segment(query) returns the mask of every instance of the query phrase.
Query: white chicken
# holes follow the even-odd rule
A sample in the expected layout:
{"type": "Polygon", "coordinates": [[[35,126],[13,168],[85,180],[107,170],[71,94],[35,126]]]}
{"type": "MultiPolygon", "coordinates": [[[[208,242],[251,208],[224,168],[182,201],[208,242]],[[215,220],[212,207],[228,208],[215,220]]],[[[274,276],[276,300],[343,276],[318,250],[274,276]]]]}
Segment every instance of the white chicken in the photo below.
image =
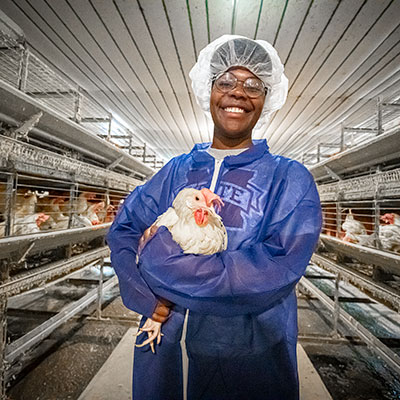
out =
{"type": "Polygon", "coordinates": [[[56,196],[51,195],[45,199],[38,202],[38,207],[39,211],[43,212],[49,215],[49,219],[45,222],[40,225],[40,229],[42,230],[55,229],[59,229],[58,223],[63,224],[66,220],[68,223],[68,217],[63,214],[60,209],[60,205],[64,205],[64,198],[61,196],[56,196]]]}
{"type": "Polygon", "coordinates": [[[379,238],[383,249],[400,253],[400,216],[395,213],[387,213],[379,218],[388,225],[380,225],[379,230],[379,238]]]}
{"type": "Polygon", "coordinates": [[[344,223],[342,224],[342,228],[346,233],[342,240],[352,243],[357,243],[361,245],[369,246],[373,246],[373,235],[369,235],[364,225],[359,221],[355,220],[351,210],[349,208],[349,212],[346,216],[344,223]]]}
{"type": "Polygon", "coordinates": [[[105,203],[103,202],[97,202],[99,203],[94,203],[89,205],[89,206],[85,212],[81,214],[81,216],[88,218],[92,225],[97,225],[101,223],[101,222],[98,215],[97,214],[105,208],[105,203]]]}
{"type": "Polygon", "coordinates": [[[49,195],[48,191],[40,193],[38,191],[32,192],[31,190],[27,190],[22,194],[18,193],[17,198],[17,203],[16,214],[15,212],[16,217],[22,217],[31,215],[35,214],[38,201],[38,198],[43,198],[49,195]]]}
{"type": "Polygon", "coordinates": [[[166,226],[171,233],[172,237],[181,247],[185,253],[189,253],[209,255],[225,250],[227,247],[227,233],[221,218],[216,212],[214,207],[219,208],[224,205],[219,196],[206,188],[199,190],[191,188],[185,188],[179,192],[173,202],[172,206],[155,221],[154,225],[158,227],[162,226],[166,226]]]}
{"type": "MultiPolygon", "coordinates": [[[[153,225],[157,227],[166,226],[171,233],[172,237],[181,247],[185,253],[189,253],[209,255],[226,250],[227,246],[227,233],[221,218],[216,212],[214,206],[218,209],[223,206],[223,202],[220,197],[207,188],[199,190],[191,188],[185,188],[179,192],[173,202],[172,207],[168,208],[166,212],[159,216],[153,225]]],[[[148,318],[143,326],[138,332],[138,336],[144,332],[148,332],[148,339],[136,347],[142,347],[148,344],[154,354],[154,339],[159,345],[161,340],[161,323],[148,318]]]]}
{"type": "Polygon", "coordinates": [[[15,235],[29,234],[36,233],[40,232],[40,226],[44,223],[49,219],[49,215],[42,213],[38,213],[34,214],[21,217],[16,217],[14,222],[14,226],[13,233],[15,235]]]}
{"type": "Polygon", "coordinates": [[[83,192],[79,194],[77,202],[76,211],[78,215],[84,215],[87,211],[90,205],[89,201],[94,200],[96,196],[96,194],[91,192],[83,192]]]}

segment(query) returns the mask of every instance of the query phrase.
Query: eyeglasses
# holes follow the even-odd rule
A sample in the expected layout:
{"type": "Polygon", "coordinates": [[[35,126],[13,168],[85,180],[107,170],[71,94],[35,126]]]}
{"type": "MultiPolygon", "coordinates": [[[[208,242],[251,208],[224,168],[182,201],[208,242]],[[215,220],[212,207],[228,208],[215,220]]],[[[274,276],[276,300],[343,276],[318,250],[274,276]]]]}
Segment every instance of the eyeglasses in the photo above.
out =
{"type": "Polygon", "coordinates": [[[260,79],[254,77],[250,77],[242,81],[237,79],[235,75],[229,72],[224,72],[220,74],[215,76],[213,80],[213,83],[218,90],[223,93],[227,93],[233,90],[237,86],[238,82],[240,82],[246,95],[251,98],[256,98],[267,94],[268,90],[260,79]]]}

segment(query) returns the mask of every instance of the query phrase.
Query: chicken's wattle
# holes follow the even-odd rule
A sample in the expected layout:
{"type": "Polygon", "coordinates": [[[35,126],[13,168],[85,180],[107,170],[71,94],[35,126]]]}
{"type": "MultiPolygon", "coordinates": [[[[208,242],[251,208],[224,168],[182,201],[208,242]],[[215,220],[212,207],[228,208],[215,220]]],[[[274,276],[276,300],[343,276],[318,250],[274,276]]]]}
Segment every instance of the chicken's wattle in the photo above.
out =
{"type": "Polygon", "coordinates": [[[208,211],[201,208],[200,209],[196,209],[194,213],[194,216],[196,224],[200,226],[204,226],[207,225],[208,221],[208,211]]]}

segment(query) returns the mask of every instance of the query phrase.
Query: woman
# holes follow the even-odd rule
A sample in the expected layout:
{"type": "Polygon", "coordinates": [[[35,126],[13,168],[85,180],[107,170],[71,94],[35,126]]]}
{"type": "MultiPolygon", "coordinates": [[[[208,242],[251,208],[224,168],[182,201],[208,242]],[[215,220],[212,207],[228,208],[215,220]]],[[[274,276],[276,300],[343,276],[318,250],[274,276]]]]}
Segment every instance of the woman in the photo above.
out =
{"type": "MultiPolygon", "coordinates": [[[[190,73],[194,92],[201,107],[212,116],[214,124],[213,142],[196,145],[191,152],[174,158],[147,183],[137,188],[126,200],[108,235],[113,265],[119,277],[121,293],[125,306],[162,323],[163,339],[154,356],[148,346],[135,350],[133,394],[134,399],[175,399],[240,400],[245,399],[298,400],[298,383],[296,353],[297,331],[297,307],[294,287],[304,272],[320,233],[321,215],[318,194],[310,173],[296,161],[270,154],[265,140],[252,140],[252,133],[256,125],[263,127],[270,113],[281,107],[286,99],[287,81],[277,53],[268,42],[226,35],[209,44],[200,54],[198,61],[190,73]],[[220,213],[228,233],[227,251],[209,256],[184,254],[165,227],[161,227],[142,250],[139,268],[135,261],[139,240],[146,230],[146,238],[151,235],[147,229],[171,204],[177,193],[184,187],[212,188],[226,204],[220,213]],[[189,360],[187,394],[183,384],[181,338],[185,320],[184,348],[189,360]]],[[[138,339],[139,343],[147,339],[142,335],[138,339]]]]}

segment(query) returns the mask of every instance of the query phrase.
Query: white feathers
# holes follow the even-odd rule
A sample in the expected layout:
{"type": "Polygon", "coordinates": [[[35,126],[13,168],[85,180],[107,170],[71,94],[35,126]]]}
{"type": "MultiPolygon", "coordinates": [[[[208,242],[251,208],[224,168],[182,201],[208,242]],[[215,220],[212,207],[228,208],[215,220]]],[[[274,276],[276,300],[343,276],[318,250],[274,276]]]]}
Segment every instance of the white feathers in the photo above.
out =
{"type": "Polygon", "coordinates": [[[179,192],[170,208],[155,221],[155,226],[166,226],[171,233],[174,240],[181,246],[185,253],[203,254],[208,255],[223,251],[227,248],[227,233],[221,218],[215,211],[213,204],[219,205],[223,204],[219,197],[207,189],[198,190],[187,188],[179,192]]]}

